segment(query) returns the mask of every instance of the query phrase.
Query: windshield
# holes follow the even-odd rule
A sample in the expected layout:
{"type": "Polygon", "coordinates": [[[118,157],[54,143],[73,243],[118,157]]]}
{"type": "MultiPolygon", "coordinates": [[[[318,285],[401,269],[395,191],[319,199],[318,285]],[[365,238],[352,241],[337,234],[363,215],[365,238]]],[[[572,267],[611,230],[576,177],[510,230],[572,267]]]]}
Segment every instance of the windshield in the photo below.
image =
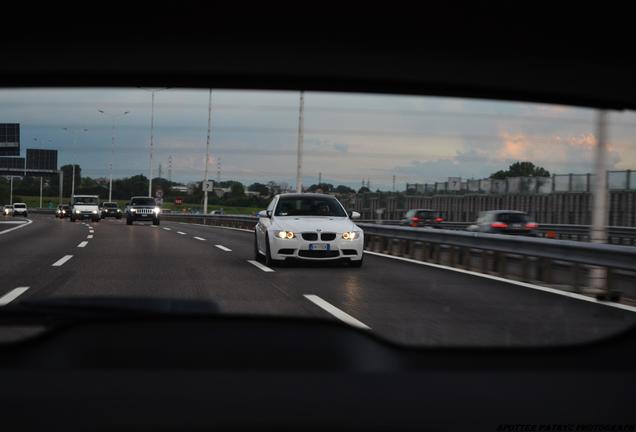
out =
{"type": "Polygon", "coordinates": [[[347,217],[346,213],[336,199],[325,197],[281,197],[278,202],[275,213],[276,216],[319,216],[342,217],[347,217]]]}
{"type": "Polygon", "coordinates": [[[501,213],[496,216],[496,220],[501,222],[512,223],[524,223],[528,221],[528,216],[524,214],[518,213],[501,213]]]}
{"type": "Polygon", "coordinates": [[[615,335],[636,325],[636,112],[603,111],[558,105],[446,97],[306,91],[158,88],[0,88],[0,203],[27,205],[22,211],[0,213],[0,274],[0,317],[18,305],[48,318],[52,309],[63,315],[70,309],[158,308],[163,313],[210,311],[229,317],[261,316],[335,322],[398,344],[439,347],[490,346],[513,347],[568,345],[591,342],[615,335]],[[62,215],[58,205],[78,205],[62,215]],[[600,151],[607,169],[596,158],[600,151]]]}
{"type": "Polygon", "coordinates": [[[131,201],[131,205],[146,206],[155,206],[156,204],[155,200],[151,198],[133,198],[131,201]]]}
{"type": "Polygon", "coordinates": [[[74,197],[73,202],[74,205],[97,205],[98,203],[98,198],[94,197],[74,197]]]}
{"type": "Polygon", "coordinates": [[[18,208],[26,208],[26,205],[24,204],[14,204],[14,206],[13,207],[17,209],[18,208]]]}

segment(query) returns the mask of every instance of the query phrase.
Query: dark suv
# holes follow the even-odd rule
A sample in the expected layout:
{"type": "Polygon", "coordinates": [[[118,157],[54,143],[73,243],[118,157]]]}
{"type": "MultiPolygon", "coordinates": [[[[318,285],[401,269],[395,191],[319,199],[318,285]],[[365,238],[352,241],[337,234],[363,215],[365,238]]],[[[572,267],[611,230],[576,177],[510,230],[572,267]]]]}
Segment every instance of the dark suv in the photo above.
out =
{"type": "Polygon", "coordinates": [[[157,206],[154,198],[143,196],[136,196],[131,198],[125,209],[126,219],[127,225],[131,225],[135,221],[152,221],[153,225],[159,225],[161,209],[157,206]]]}
{"type": "Polygon", "coordinates": [[[113,202],[103,202],[100,211],[102,219],[109,217],[114,217],[118,219],[122,219],[122,211],[118,207],[117,203],[113,202]]]}
{"type": "Polygon", "coordinates": [[[425,227],[442,228],[441,224],[444,220],[439,211],[428,209],[410,209],[401,221],[399,225],[415,227],[425,227]]]}
{"type": "Polygon", "coordinates": [[[525,212],[509,210],[496,210],[494,211],[487,211],[480,214],[476,223],[467,228],[470,231],[474,231],[488,233],[536,236],[537,232],[538,224],[531,221],[529,217],[525,212]]]}

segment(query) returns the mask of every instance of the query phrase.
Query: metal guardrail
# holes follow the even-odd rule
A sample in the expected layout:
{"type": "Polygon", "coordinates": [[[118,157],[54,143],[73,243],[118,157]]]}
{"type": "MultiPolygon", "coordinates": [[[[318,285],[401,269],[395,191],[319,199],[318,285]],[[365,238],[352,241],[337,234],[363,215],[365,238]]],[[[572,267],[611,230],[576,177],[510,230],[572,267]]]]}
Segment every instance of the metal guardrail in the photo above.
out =
{"type": "MultiPolygon", "coordinates": [[[[537,231],[538,237],[549,237],[557,239],[581,241],[590,242],[590,227],[586,225],[552,224],[539,224],[537,231]]],[[[611,244],[636,246],[636,228],[632,227],[608,227],[608,243],[611,244]]],[[[458,230],[464,230],[473,223],[465,222],[442,222],[443,229],[458,230]]],[[[364,220],[359,223],[381,224],[384,225],[395,226],[400,225],[400,221],[396,220],[364,220]]]]}

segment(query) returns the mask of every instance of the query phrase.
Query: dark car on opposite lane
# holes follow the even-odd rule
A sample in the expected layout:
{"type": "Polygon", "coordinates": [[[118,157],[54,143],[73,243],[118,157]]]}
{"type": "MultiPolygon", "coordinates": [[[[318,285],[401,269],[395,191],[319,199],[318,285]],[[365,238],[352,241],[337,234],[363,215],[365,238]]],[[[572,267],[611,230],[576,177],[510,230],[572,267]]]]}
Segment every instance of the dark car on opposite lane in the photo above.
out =
{"type": "Polygon", "coordinates": [[[117,219],[121,219],[123,215],[122,211],[119,208],[116,202],[103,202],[100,209],[101,218],[103,219],[107,217],[114,217],[117,219]]]}
{"type": "Polygon", "coordinates": [[[495,210],[491,211],[482,212],[475,224],[468,227],[467,230],[472,231],[487,233],[516,235],[537,236],[538,223],[532,222],[527,213],[521,211],[507,210],[495,210]]]}
{"type": "Polygon", "coordinates": [[[441,224],[444,220],[440,212],[432,209],[411,209],[406,213],[404,218],[400,220],[400,225],[404,226],[419,227],[425,227],[442,228],[441,224]]]}

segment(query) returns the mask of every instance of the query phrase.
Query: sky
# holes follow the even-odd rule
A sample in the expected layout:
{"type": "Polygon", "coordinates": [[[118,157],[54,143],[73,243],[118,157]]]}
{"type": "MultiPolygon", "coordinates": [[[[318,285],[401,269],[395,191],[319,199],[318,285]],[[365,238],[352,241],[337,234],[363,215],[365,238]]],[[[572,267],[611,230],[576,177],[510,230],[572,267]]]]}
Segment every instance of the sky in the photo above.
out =
{"type": "MultiPolygon", "coordinates": [[[[596,124],[596,110],[552,105],[436,97],[306,92],[304,100],[304,131],[303,185],[318,183],[319,172],[324,182],[360,188],[362,180],[370,180],[372,189],[391,190],[394,175],[398,190],[403,190],[406,183],[431,183],[453,177],[484,178],[516,161],[530,161],[555,173],[586,173],[592,171],[596,124]]],[[[149,173],[151,93],[148,89],[22,89],[0,90],[0,123],[20,123],[22,157],[27,147],[59,149],[58,164],[79,163],[84,176],[107,177],[112,154],[114,178],[149,173]],[[116,118],[115,151],[111,145],[112,117],[99,113],[100,108],[108,114],[130,113],[116,118]]],[[[237,91],[212,89],[211,155],[209,161],[209,178],[216,179],[219,159],[222,180],[238,180],[246,184],[271,181],[295,184],[299,112],[299,92],[281,91],[237,91]]],[[[208,112],[208,90],[165,89],[155,93],[153,173],[156,177],[161,163],[162,176],[168,178],[169,157],[172,157],[172,180],[186,183],[204,178],[208,112]]],[[[609,117],[609,169],[636,169],[636,112],[612,112],[609,117]]]]}

